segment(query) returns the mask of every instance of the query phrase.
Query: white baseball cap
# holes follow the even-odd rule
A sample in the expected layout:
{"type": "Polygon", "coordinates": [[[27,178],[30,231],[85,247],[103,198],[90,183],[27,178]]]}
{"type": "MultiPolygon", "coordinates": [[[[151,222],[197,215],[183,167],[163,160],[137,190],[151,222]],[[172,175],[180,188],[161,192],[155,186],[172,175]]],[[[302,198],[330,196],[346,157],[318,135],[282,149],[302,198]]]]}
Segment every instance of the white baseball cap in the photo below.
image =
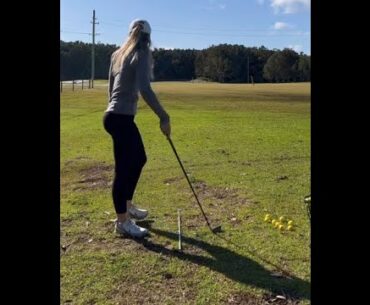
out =
{"type": "Polygon", "coordinates": [[[138,23],[142,25],[142,29],[141,31],[148,34],[151,34],[151,28],[149,24],[146,20],[140,19],[136,19],[132,21],[129,27],[129,32],[131,32],[135,25],[139,24],[138,23]]]}

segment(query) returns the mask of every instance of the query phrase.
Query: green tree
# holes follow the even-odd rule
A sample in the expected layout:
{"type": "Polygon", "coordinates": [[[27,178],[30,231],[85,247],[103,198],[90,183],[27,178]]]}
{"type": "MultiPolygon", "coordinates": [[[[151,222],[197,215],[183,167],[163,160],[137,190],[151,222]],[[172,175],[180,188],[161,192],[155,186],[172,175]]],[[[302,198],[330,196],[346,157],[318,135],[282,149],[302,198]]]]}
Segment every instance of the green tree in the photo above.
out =
{"type": "Polygon", "coordinates": [[[283,49],[285,50],[275,52],[274,54],[270,56],[265,65],[263,70],[264,74],[263,73],[264,78],[270,81],[277,82],[281,82],[296,81],[298,78],[298,64],[299,56],[294,50],[288,49],[283,49]]]}

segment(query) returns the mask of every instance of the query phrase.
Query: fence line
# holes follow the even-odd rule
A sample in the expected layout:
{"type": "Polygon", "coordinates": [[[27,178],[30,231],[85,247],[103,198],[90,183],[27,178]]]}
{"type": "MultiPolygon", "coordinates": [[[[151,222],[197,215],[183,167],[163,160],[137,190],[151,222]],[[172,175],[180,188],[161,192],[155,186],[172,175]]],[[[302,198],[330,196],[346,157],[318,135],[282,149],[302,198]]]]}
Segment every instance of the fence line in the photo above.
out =
{"type": "Polygon", "coordinates": [[[60,92],[63,92],[63,89],[66,89],[68,85],[69,85],[73,92],[74,90],[80,87],[79,85],[81,85],[81,87],[82,90],[87,89],[91,89],[92,85],[91,79],[82,79],[80,80],[68,80],[60,81],[60,92]],[[88,84],[88,86],[87,87],[84,85],[88,84]],[[76,85],[78,86],[75,86],[76,85]]]}

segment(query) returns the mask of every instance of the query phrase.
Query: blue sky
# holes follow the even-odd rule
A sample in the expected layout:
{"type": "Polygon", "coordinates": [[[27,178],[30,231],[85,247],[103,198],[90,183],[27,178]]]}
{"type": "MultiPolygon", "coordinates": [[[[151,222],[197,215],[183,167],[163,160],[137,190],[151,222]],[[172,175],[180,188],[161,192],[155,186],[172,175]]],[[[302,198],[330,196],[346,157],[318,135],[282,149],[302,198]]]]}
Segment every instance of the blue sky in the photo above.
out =
{"type": "Polygon", "coordinates": [[[79,41],[91,42],[91,30],[92,10],[95,9],[98,24],[95,31],[100,34],[95,38],[97,42],[121,45],[127,36],[128,26],[133,19],[140,18],[148,20],[152,27],[152,35],[153,47],[202,49],[222,43],[237,44],[253,47],[258,47],[262,45],[270,49],[276,48],[281,49],[287,47],[310,54],[310,0],[61,0],[61,13],[60,38],[65,41],[79,41]]]}

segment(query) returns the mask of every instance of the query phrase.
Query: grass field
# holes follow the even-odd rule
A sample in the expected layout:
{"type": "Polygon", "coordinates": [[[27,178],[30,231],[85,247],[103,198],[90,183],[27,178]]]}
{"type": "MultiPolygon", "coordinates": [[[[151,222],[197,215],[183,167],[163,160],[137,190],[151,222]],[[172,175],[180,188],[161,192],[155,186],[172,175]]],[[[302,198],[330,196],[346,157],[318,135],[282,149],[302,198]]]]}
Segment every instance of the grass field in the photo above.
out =
{"type": "Polygon", "coordinates": [[[171,117],[173,141],[212,224],[222,224],[223,231],[219,238],[209,232],[169,144],[159,130],[158,119],[145,103],[140,99],[136,123],[141,131],[148,159],[139,182],[134,199],[141,206],[150,210],[148,220],[140,223],[150,230],[150,236],[144,242],[116,237],[113,233],[114,212],[111,197],[111,181],[113,174],[113,156],[111,139],[102,127],[102,118],[107,102],[107,88],[102,86],[89,90],[64,90],[61,94],[61,304],[268,304],[278,295],[286,296],[286,300],[278,299],[272,304],[310,304],[310,226],[303,201],[304,196],[310,193],[310,84],[259,84],[253,85],[174,82],[153,83],[154,90],[171,117]],[[294,231],[280,231],[262,220],[267,213],[292,219],[296,225],[294,231]],[[177,251],[177,209],[182,209],[183,252],[177,251]]]}

